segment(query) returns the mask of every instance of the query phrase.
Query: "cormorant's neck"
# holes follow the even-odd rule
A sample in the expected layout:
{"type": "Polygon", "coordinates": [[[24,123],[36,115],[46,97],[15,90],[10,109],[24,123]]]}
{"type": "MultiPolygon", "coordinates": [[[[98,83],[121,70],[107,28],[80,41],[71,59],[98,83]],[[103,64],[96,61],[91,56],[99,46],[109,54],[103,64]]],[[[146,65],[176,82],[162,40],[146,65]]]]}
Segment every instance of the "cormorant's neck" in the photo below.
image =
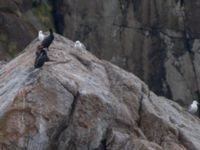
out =
{"type": "Polygon", "coordinates": [[[52,35],[53,34],[53,30],[51,29],[49,29],[50,34],[52,35]]]}

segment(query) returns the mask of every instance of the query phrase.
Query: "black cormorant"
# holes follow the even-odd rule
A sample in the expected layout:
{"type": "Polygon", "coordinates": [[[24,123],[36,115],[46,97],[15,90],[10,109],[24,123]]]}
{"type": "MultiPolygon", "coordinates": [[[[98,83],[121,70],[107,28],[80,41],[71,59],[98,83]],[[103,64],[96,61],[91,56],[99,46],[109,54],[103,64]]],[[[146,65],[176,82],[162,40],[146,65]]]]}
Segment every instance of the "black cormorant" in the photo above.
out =
{"type": "Polygon", "coordinates": [[[42,49],[43,48],[47,48],[47,50],[49,46],[50,46],[54,39],[53,30],[51,29],[49,29],[50,34],[46,37],[44,39],[41,44],[42,49]]]}
{"type": "Polygon", "coordinates": [[[49,60],[47,53],[44,49],[42,49],[38,51],[37,50],[36,55],[34,67],[37,68],[39,68],[43,66],[46,61],[50,61],[49,60]]]}

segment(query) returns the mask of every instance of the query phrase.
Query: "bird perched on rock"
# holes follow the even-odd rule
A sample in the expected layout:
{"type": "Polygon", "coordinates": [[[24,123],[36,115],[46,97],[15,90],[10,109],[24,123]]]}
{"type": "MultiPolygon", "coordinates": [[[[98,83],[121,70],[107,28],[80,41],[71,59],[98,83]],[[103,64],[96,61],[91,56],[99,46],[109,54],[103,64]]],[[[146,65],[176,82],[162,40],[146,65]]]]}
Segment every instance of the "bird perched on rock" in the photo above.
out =
{"type": "Polygon", "coordinates": [[[198,104],[199,104],[195,99],[189,107],[188,111],[193,114],[195,114],[196,113],[198,109],[198,104]]]}
{"type": "Polygon", "coordinates": [[[44,49],[42,49],[38,51],[37,50],[36,55],[34,67],[37,68],[39,68],[43,66],[45,62],[49,61],[49,59],[47,53],[44,49]]]}
{"type": "Polygon", "coordinates": [[[85,44],[83,44],[79,41],[76,41],[74,45],[74,47],[78,49],[85,50],[87,48],[83,45],[85,44]]]}
{"type": "Polygon", "coordinates": [[[47,48],[47,51],[49,46],[50,46],[54,39],[53,30],[51,29],[49,29],[50,34],[44,38],[44,39],[41,44],[41,48],[47,48]]]}
{"type": "Polygon", "coordinates": [[[45,36],[46,35],[44,35],[42,30],[41,30],[39,31],[38,32],[38,37],[39,41],[43,42],[42,41],[44,40],[45,36]]]}

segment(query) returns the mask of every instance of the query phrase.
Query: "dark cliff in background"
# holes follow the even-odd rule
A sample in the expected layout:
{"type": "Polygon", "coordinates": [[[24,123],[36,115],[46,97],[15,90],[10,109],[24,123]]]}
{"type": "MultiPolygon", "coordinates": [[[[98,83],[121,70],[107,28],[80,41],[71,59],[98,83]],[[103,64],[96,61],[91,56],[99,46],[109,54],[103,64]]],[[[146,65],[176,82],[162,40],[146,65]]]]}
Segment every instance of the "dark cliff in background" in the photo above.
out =
{"type": "Polygon", "coordinates": [[[199,54],[200,42],[199,38],[200,28],[199,14],[200,3],[196,1],[172,0],[125,0],[127,1],[117,0],[108,1],[106,0],[99,1],[87,0],[56,0],[34,0],[30,1],[20,0],[12,1],[10,0],[6,1],[0,0],[0,54],[0,59],[9,58],[13,57],[20,51],[36,36],[39,29],[46,30],[52,23],[56,32],[65,36],[73,40],[79,40],[83,42],[92,53],[99,57],[110,61],[127,70],[132,72],[137,75],[147,83],[151,89],[159,95],[163,95],[185,105],[191,103],[192,100],[199,98],[199,91],[200,87],[199,83],[200,71],[198,67],[200,63],[199,60],[199,54]]]}
{"type": "Polygon", "coordinates": [[[64,22],[64,7],[62,7],[62,2],[64,1],[60,0],[48,0],[49,4],[52,6],[51,13],[53,20],[53,25],[54,23],[55,30],[57,33],[62,35],[64,32],[65,25],[64,22]]]}
{"type": "Polygon", "coordinates": [[[199,63],[199,49],[200,43],[199,38],[200,28],[199,13],[200,3],[196,1],[172,0],[129,0],[123,1],[119,0],[111,1],[104,0],[100,1],[86,0],[77,0],[73,1],[69,0],[64,0],[66,1],[59,2],[60,10],[63,10],[65,28],[64,29],[64,35],[73,40],[77,40],[78,39],[85,43],[88,48],[96,55],[101,58],[108,60],[134,73],[144,80],[150,87],[154,91],[159,95],[163,95],[169,98],[172,98],[182,104],[188,104],[194,99],[199,98],[199,84],[200,70],[198,69],[199,63]]]}
{"type": "Polygon", "coordinates": [[[52,26],[51,15],[51,9],[47,2],[43,1],[32,0],[9,0],[3,1],[5,0],[0,0],[0,60],[9,60],[14,57],[28,45],[37,35],[38,30],[45,29],[50,26],[52,26]]]}

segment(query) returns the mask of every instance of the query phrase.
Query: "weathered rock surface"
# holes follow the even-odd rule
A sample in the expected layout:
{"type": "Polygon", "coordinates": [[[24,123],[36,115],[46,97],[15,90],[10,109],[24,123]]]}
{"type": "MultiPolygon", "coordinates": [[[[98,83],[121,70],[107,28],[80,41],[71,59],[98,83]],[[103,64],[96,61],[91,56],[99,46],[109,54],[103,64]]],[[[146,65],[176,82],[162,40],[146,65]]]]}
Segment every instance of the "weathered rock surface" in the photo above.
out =
{"type": "Polygon", "coordinates": [[[189,104],[195,98],[200,98],[199,89],[200,91],[200,83],[199,79],[200,75],[199,67],[199,39],[200,27],[199,14],[200,3],[197,1],[175,0],[128,0],[124,1],[120,0],[114,0],[110,1],[106,0],[97,1],[91,0],[76,0],[75,2],[70,0],[63,0],[59,9],[62,9],[65,17],[65,26],[64,35],[74,40],[80,39],[96,56],[110,61],[134,73],[144,80],[150,87],[154,91],[160,95],[164,95],[182,104],[189,104]]]}
{"type": "Polygon", "coordinates": [[[38,41],[34,41],[27,47],[23,53],[5,65],[0,70],[0,149],[5,150],[56,150],[154,150],[199,150],[200,144],[200,120],[186,112],[183,108],[173,101],[158,96],[151,92],[144,82],[134,75],[125,71],[114,65],[106,61],[98,59],[87,51],[82,51],[73,48],[73,42],[68,40],[63,37],[56,35],[48,53],[51,61],[47,63],[40,69],[33,69],[35,53],[38,41]]]}

